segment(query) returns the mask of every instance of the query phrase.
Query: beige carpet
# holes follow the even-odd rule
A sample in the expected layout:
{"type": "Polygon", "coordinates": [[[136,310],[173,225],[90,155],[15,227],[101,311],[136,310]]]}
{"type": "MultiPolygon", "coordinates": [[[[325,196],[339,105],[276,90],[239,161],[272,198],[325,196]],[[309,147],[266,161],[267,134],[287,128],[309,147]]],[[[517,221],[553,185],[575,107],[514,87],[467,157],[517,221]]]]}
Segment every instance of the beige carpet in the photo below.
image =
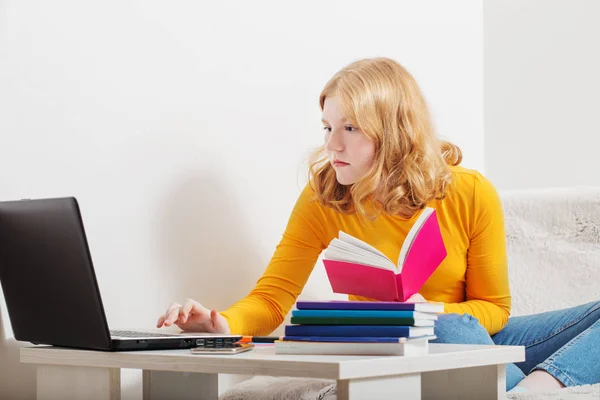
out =
{"type": "MultiPolygon", "coordinates": [[[[336,400],[336,388],[335,381],[323,379],[294,378],[290,377],[276,377],[256,376],[248,380],[238,384],[220,396],[219,400],[336,400]]],[[[546,393],[523,393],[507,394],[506,399],[511,400],[600,400],[600,384],[586,385],[562,389],[546,393]]]]}
{"type": "Polygon", "coordinates": [[[507,398],[511,400],[600,400],[600,384],[596,384],[594,385],[586,385],[566,388],[551,392],[545,393],[523,393],[507,394],[507,398]]]}

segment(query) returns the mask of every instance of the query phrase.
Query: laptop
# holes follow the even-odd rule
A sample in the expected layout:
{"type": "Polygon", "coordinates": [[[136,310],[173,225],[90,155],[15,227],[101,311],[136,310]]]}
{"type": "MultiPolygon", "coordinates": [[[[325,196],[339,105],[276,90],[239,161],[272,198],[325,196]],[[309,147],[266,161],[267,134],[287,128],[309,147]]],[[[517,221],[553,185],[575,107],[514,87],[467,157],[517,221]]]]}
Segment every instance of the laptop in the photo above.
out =
{"type": "Polygon", "coordinates": [[[199,347],[231,347],[243,336],[205,333],[196,334],[180,333],[162,333],[157,330],[139,330],[113,331],[109,330],[78,203],[75,197],[34,199],[0,202],[0,279],[15,340],[72,348],[109,351],[175,349],[199,347]]]}

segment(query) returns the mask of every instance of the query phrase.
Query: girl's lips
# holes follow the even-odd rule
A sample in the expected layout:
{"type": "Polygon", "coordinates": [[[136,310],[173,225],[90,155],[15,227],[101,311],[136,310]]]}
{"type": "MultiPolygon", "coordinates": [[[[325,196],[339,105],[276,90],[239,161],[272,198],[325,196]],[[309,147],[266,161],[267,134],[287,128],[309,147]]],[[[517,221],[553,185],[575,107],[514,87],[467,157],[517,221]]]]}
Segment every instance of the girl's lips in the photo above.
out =
{"type": "Polygon", "coordinates": [[[343,166],[348,166],[349,164],[350,163],[346,163],[341,161],[335,161],[333,162],[334,166],[340,167],[343,166]]]}

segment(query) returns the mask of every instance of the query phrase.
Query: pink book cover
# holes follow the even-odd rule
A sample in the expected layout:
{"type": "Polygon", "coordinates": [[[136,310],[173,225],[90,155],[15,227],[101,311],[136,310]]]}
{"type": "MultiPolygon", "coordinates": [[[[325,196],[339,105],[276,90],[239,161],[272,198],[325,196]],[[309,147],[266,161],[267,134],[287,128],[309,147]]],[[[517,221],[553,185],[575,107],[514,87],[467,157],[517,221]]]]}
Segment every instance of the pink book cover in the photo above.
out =
{"type": "MultiPolygon", "coordinates": [[[[328,278],[335,293],[358,295],[381,301],[405,301],[413,294],[417,293],[445,258],[447,254],[441,233],[436,212],[432,209],[426,209],[425,213],[417,220],[408,235],[400,253],[397,266],[380,252],[367,244],[342,232],[339,234],[358,247],[358,250],[342,243],[342,252],[327,249],[323,260],[328,278]],[[370,265],[366,262],[355,262],[354,258],[361,259],[360,256],[353,256],[353,251],[364,256],[365,251],[376,253],[375,260],[379,267],[370,265]]],[[[333,247],[337,247],[341,240],[333,239],[332,244],[336,242],[333,247]]]]}

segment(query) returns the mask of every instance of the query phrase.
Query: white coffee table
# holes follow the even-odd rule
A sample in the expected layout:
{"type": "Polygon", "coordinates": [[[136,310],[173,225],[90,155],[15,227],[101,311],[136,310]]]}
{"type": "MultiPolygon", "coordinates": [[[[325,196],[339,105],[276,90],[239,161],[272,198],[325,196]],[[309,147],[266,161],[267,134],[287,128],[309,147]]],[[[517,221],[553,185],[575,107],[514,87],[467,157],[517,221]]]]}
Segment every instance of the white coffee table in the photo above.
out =
{"type": "Polygon", "coordinates": [[[261,346],[252,351],[236,355],[192,355],[189,350],[122,352],[114,353],[65,349],[42,346],[21,348],[21,362],[37,364],[37,396],[39,400],[62,399],[86,399],[111,400],[120,399],[120,368],[143,369],[144,400],[173,399],[217,400],[219,392],[219,373],[230,374],[311,377],[337,380],[337,396],[339,400],[374,399],[501,399],[505,397],[505,363],[525,361],[524,346],[508,346],[430,344],[430,354],[416,357],[276,355],[273,346],[261,346]]]}

